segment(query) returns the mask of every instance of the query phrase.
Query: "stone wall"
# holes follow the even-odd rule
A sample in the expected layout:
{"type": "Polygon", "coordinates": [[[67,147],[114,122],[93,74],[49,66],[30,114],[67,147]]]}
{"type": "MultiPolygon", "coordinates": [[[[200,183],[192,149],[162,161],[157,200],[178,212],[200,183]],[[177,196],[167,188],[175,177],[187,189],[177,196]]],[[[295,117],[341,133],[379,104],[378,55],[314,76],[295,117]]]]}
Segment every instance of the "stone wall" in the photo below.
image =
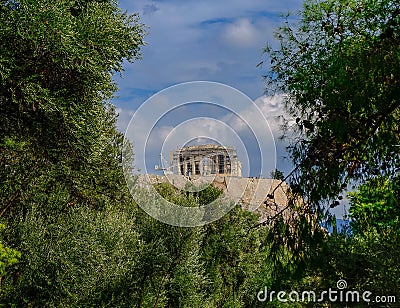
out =
{"type": "Polygon", "coordinates": [[[238,203],[245,209],[260,214],[260,220],[264,221],[278,213],[287,206],[288,201],[286,192],[288,188],[287,184],[275,179],[253,178],[247,178],[227,176],[186,177],[181,175],[173,174],[167,175],[141,175],[139,182],[142,183],[149,182],[154,185],[155,184],[168,182],[180,189],[184,189],[190,183],[199,186],[207,183],[223,190],[227,196],[229,196],[234,200],[238,200],[238,203]],[[273,198],[267,197],[273,194],[273,198]]]}

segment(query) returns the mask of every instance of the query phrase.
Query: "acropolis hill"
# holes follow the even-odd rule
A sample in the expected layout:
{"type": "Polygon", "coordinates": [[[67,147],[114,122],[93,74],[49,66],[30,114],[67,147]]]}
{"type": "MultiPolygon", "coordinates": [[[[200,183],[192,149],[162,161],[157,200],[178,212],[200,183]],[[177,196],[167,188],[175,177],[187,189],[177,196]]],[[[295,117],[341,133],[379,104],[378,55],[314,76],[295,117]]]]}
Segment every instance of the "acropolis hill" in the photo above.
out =
{"type": "MultiPolygon", "coordinates": [[[[265,220],[270,216],[280,211],[283,207],[287,205],[287,198],[286,193],[288,186],[280,180],[260,178],[246,178],[242,177],[241,164],[237,157],[236,150],[232,147],[227,147],[216,145],[200,145],[186,147],[170,152],[170,166],[166,168],[160,168],[156,165],[156,170],[163,170],[165,175],[147,175],[147,181],[154,185],[168,182],[176,187],[180,189],[184,189],[188,182],[198,186],[208,183],[223,190],[225,194],[235,200],[245,209],[260,214],[261,221],[265,220]],[[273,199],[266,196],[273,193],[273,199]]],[[[143,181],[146,175],[141,175],[143,181]]]]}

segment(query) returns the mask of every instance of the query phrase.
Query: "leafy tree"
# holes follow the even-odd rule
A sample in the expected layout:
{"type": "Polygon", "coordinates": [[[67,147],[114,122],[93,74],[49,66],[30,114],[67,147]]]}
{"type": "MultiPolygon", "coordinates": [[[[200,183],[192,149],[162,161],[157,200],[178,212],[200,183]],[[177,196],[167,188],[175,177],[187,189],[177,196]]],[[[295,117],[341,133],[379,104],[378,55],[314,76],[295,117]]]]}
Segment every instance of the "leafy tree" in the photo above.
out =
{"type": "Polygon", "coordinates": [[[400,176],[395,177],[392,181],[384,177],[378,177],[371,180],[366,184],[360,186],[359,190],[355,192],[349,193],[351,205],[349,210],[350,214],[352,230],[359,234],[374,230],[383,235],[392,231],[399,231],[400,217],[400,202],[399,198],[400,192],[400,176]]]}
{"type": "Polygon", "coordinates": [[[122,198],[117,188],[109,185],[109,179],[116,176],[120,153],[121,135],[115,131],[115,110],[106,103],[116,88],[111,77],[122,70],[122,60],[134,61],[140,57],[139,49],[143,42],[143,28],[136,15],[128,15],[120,10],[114,1],[22,1],[2,1],[0,5],[0,112],[1,190],[1,217],[12,217],[27,209],[30,202],[40,202],[44,210],[51,209],[51,202],[45,202],[53,190],[62,189],[64,201],[62,210],[76,204],[85,204],[98,207],[110,200],[122,198]]]}
{"type": "Polygon", "coordinates": [[[289,19],[277,30],[276,37],[281,47],[275,49],[271,47],[265,48],[271,60],[271,70],[266,77],[270,90],[276,90],[286,94],[285,107],[291,118],[287,120],[287,127],[295,132],[294,141],[289,148],[291,156],[297,167],[292,177],[292,184],[307,200],[309,204],[317,204],[321,199],[336,198],[351,180],[361,182],[380,174],[392,177],[399,171],[400,117],[399,85],[400,75],[400,5],[398,1],[388,0],[377,1],[373,0],[306,0],[298,19],[289,19]]]}
{"type": "Polygon", "coordinates": [[[143,42],[143,28],[136,16],[122,13],[114,1],[59,1],[55,2],[22,0],[18,1],[2,1],[0,5],[0,128],[0,177],[2,181],[0,187],[0,216],[7,218],[14,234],[8,239],[17,243],[21,234],[17,234],[19,228],[12,225],[21,223],[31,207],[39,205],[49,221],[57,221],[57,216],[74,206],[80,205],[100,208],[108,204],[128,201],[129,195],[120,170],[122,135],[116,131],[115,124],[116,119],[114,108],[106,103],[116,88],[112,80],[112,75],[122,70],[122,61],[126,59],[132,61],[140,58],[139,49],[143,42]]]}
{"type": "Polygon", "coordinates": [[[238,204],[228,214],[216,221],[204,226],[204,238],[201,244],[201,259],[204,265],[205,273],[209,282],[205,287],[205,290],[209,301],[213,307],[249,307],[255,304],[257,299],[255,297],[262,282],[256,278],[260,273],[261,265],[262,261],[266,254],[262,247],[263,239],[266,233],[266,228],[257,229],[251,228],[258,223],[259,216],[242,209],[238,204]]]}
{"type": "Polygon", "coordinates": [[[2,295],[2,303],[8,306],[27,307],[47,307],[51,306],[78,307],[99,307],[103,306],[126,307],[133,307],[135,303],[137,286],[140,277],[135,273],[140,264],[139,255],[140,245],[138,232],[135,227],[135,221],[136,209],[130,205],[123,207],[108,207],[100,211],[82,205],[58,216],[58,221],[51,224],[39,205],[32,207],[27,213],[23,223],[19,224],[21,239],[19,247],[23,253],[14,277],[8,277],[4,282],[6,292],[2,295]]]}
{"type": "MultiPolygon", "coordinates": [[[[253,228],[258,224],[259,216],[249,212],[236,205],[231,211],[218,220],[199,228],[180,228],[163,225],[146,216],[143,217],[144,221],[140,223],[146,236],[145,242],[152,247],[153,255],[146,257],[147,262],[143,269],[148,277],[143,285],[144,293],[150,295],[156,287],[151,282],[157,282],[158,286],[165,276],[167,281],[164,287],[164,303],[176,307],[184,306],[193,307],[257,307],[258,303],[255,296],[260,288],[268,281],[272,268],[267,265],[267,254],[269,246],[264,243],[267,228],[253,228]],[[171,260],[177,260],[174,264],[171,260]]],[[[198,206],[207,204],[213,201],[223,193],[220,189],[210,186],[195,189],[191,187],[190,192],[182,192],[166,183],[155,186],[163,197],[182,206],[198,206]]]]}
{"type": "Polygon", "coordinates": [[[276,32],[279,48],[267,47],[266,52],[270,57],[271,68],[266,77],[269,90],[284,93],[286,110],[289,115],[284,126],[288,129],[286,135],[293,133],[289,150],[296,167],[289,176],[292,192],[303,197],[318,222],[326,217],[325,201],[334,200],[330,207],[339,206],[343,191],[349,184],[361,185],[359,191],[351,195],[351,214],[354,234],[336,234],[324,237],[314,237],[311,229],[303,228],[304,224],[288,226],[286,234],[276,227],[271,234],[280,239],[279,235],[283,233],[280,255],[289,254],[308,256],[292,263],[294,269],[303,267],[304,271],[283,272],[283,277],[292,284],[314,285],[323,289],[330,287],[340,278],[345,278],[352,287],[382,295],[398,295],[398,263],[393,256],[398,252],[398,175],[400,164],[400,105],[399,96],[400,64],[400,3],[393,0],[305,0],[303,9],[297,17],[287,16],[285,23],[276,32]],[[304,246],[290,245],[290,234],[301,234],[306,242],[304,246]]]}
{"type": "MultiPolygon", "coordinates": [[[[140,48],[143,44],[144,29],[136,14],[128,15],[120,10],[116,1],[39,1],[0,1],[0,179],[0,215],[9,224],[3,240],[23,253],[16,269],[2,281],[7,287],[1,298],[2,304],[22,306],[99,306],[103,305],[132,306],[134,293],[127,295],[134,283],[132,271],[136,262],[137,232],[132,229],[132,211],[136,211],[125,182],[121,166],[121,158],[123,135],[116,130],[116,116],[113,106],[107,103],[116,89],[112,79],[114,74],[121,73],[123,60],[134,61],[140,58],[140,48]],[[111,222],[116,220],[120,208],[121,222],[131,218],[125,227],[116,222],[111,231],[111,222]],[[124,263],[132,269],[117,267],[124,263]],[[108,261],[110,268],[104,268],[108,261]]],[[[133,155],[125,151],[124,156],[133,155]]]]}
{"type": "MultiPolygon", "coordinates": [[[[167,225],[154,219],[144,212],[140,210],[135,221],[140,232],[140,240],[143,246],[140,252],[140,266],[136,272],[139,278],[138,291],[136,302],[137,307],[195,307],[205,306],[204,293],[202,289],[205,283],[204,272],[199,257],[200,244],[203,238],[202,227],[189,228],[167,225]]],[[[194,207],[200,205],[194,196],[188,196],[168,183],[156,184],[157,191],[167,200],[181,206],[194,207]]],[[[152,202],[156,200],[148,200],[152,202]]]]}
{"type": "Polygon", "coordinates": [[[281,180],[283,181],[285,177],[282,171],[281,171],[277,169],[276,169],[272,171],[271,170],[270,177],[273,179],[281,180]]]}
{"type": "Polygon", "coordinates": [[[375,178],[360,186],[359,190],[350,194],[350,213],[351,225],[354,232],[355,251],[361,255],[367,263],[357,266],[369,273],[357,282],[366,288],[369,287],[380,294],[395,295],[399,298],[400,274],[400,270],[397,257],[400,253],[400,211],[399,209],[400,175],[393,179],[382,177],[375,178]]]}
{"type": "MultiPolygon", "coordinates": [[[[11,266],[17,263],[18,263],[20,256],[21,258],[21,254],[20,252],[16,250],[6,246],[1,242],[0,243],[0,283],[5,275],[7,274],[6,269],[11,266]]],[[[1,232],[5,229],[5,225],[4,224],[0,224],[0,232],[1,232]]],[[[0,286],[0,292],[1,290],[1,284],[0,286]]]]}
{"type": "MultiPolygon", "coordinates": [[[[344,231],[325,236],[320,242],[309,258],[310,262],[304,263],[302,275],[297,280],[295,275],[288,274],[286,278],[292,286],[297,285],[299,289],[325,290],[334,286],[339,279],[345,279],[349,287],[360,291],[370,291],[374,295],[399,297],[399,269],[397,257],[400,249],[398,199],[398,177],[393,180],[389,180],[383,177],[379,177],[361,185],[358,191],[350,193],[350,206],[351,232],[344,231]]],[[[328,304],[333,307],[341,307],[343,303],[333,303],[328,304]]],[[[354,303],[355,307],[364,307],[366,303],[354,303]]]]}

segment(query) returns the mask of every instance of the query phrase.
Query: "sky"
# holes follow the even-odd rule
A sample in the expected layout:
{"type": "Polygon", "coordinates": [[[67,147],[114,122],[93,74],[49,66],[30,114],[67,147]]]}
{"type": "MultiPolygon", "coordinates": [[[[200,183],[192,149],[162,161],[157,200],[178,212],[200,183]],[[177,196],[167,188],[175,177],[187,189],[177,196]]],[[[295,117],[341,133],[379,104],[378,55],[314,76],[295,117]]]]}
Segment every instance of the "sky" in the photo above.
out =
{"type": "MultiPolygon", "coordinates": [[[[224,1],[162,0],[152,1],[142,0],[134,1],[122,0],[119,7],[131,14],[138,13],[141,21],[147,26],[146,45],[141,49],[142,59],[132,64],[125,63],[123,77],[114,78],[119,88],[113,101],[119,114],[118,127],[134,143],[135,165],[141,172],[156,173],[155,165],[167,166],[169,162],[169,151],[191,144],[216,143],[237,148],[239,160],[243,162],[243,172],[245,176],[268,178],[275,167],[288,175],[292,168],[286,152],[287,141],[278,140],[281,135],[279,116],[286,116],[283,109],[281,96],[264,96],[266,86],[262,77],[268,70],[268,66],[257,66],[262,61],[269,63],[268,58],[263,51],[266,45],[278,46],[274,38],[274,32],[284,20],[282,16],[288,13],[295,15],[302,7],[302,0],[238,0],[224,1]],[[217,83],[216,87],[222,89],[217,96],[194,94],[197,86],[206,86],[202,91],[209,92],[207,87],[213,88],[212,82],[217,83]],[[185,91],[194,97],[177,97],[175,93],[185,91]],[[206,81],[211,83],[202,84],[198,83],[179,85],[195,81],[206,81]]],[[[338,208],[338,216],[342,216],[338,208]]]]}
{"type": "MultiPolygon", "coordinates": [[[[266,57],[263,50],[267,44],[277,45],[272,36],[275,30],[283,20],[281,15],[290,12],[295,13],[301,8],[302,2],[298,0],[268,1],[253,0],[243,1],[129,1],[120,1],[120,7],[130,13],[139,13],[141,22],[147,25],[146,46],[142,48],[142,59],[133,64],[125,63],[123,78],[116,78],[119,89],[113,102],[118,108],[119,115],[118,126],[121,131],[125,131],[132,116],[146,100],[163,89],[185,82],[196,81],[210,81],[225,84],[240,91],[254,101],[266,117],[275,140],[281,135],[276,117],[283,114],[279,97],[264,97],[265,86],[262,75],[266,73],[267,67],[256,67],[266,57]]],[[[225,110],[197,104],[176,110],[172,116],[167,116],[155,126],[153,136],[149,143],[163,142],[172,125],[177,126],[176,119],[187,120],[190,113],[192,119],[201,115],[204,119],[191,126],[191,130],[199,129],[199,135],[208,136],[218,143],[239,147],[239,144],[226,144],[231,141],[225,139],[227,127],[217,130],[211,124],[223,120],[236,120],[225,110]]],[[[245,133],[241,139],[246,145],[246,153],[239,153],[239,159],[260,165],[261,158],[253,159],[257,150],[257,142],[251,141],[245,133]]],[[[151,166],[160,163],[160,153],[154,153],[150,145],[146,152],[147,171],[151,172],[151,166]]],[[[276,159],[279,169],[288,172],[291,167],[280,158],[286,155],[283,144],[278,144],[276,159]]],[[[259,176],[268,177],[271,170],[262,170],[248,166],[245,171],[251,176],[259,176]]],[[[186,144],[187,129],[181,129],[183,144],[172,145],[176,148],[186,144]]],[[[137,160],[137,167],[144,170],[144,166],[137,160]]],[[[248,103],[249,109],[241,112],[251,112],[252,105],[248,103]]],[[[247,123],[249,127],[259,123],[247,123]]],[[[196,143],[206,142],[204,138],[196,143]]],[[[267,139],[270,132],[265,132],[267,139]]]]}
{"type": "Polygon", "coordinates": [[[224,83],[236,88],[255,99],[263,94],[264,87],[262,79],[263,70],[256,67],[259,62],[264,59],[263,50],[267,43],[273,43],[273,32],[282,20],[279,14],[298,11],[302,5],[300,0],[262,1],[263,0],[229,1],[189,1],[134,1],[124,0],[119,3],[121,8],[129,13],[139,13],[142,22],[147,26],[148,34],[145,39],[148,45],[142,48],[143,59],[132,65],[126,65],[125,79],[117,81],[120,88],[118,104],[123,108],[135,108],[142,103],[143,99],[167,87],[178,83],[196,80],[207,80],[224,83]]]}

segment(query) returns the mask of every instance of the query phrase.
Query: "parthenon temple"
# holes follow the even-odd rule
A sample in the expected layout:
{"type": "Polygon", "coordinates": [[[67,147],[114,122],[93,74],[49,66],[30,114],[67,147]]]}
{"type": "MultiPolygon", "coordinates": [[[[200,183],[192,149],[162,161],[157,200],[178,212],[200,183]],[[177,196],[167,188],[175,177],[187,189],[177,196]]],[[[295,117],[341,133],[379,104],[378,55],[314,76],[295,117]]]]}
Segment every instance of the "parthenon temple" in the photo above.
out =
{"type": "Polygon", "coordinates": [[[170,152],[170,165],[173,166],[173,173],[188,176],[206,176],[213,175],[242,177],[242,166],[237,157],[236,149],[233,147],[209,144],[205,145],[191,146],[184,147],[170,152]]]}

